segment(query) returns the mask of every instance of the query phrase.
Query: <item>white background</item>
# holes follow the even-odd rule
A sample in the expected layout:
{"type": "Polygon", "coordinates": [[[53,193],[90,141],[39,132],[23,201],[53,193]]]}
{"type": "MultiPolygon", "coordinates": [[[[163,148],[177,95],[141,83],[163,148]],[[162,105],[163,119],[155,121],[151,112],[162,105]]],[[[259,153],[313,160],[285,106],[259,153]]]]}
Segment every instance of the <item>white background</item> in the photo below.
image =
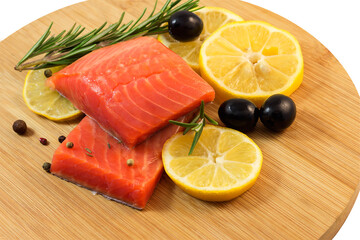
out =
{"type": "MultiPolygon", "coordinates": [[[[360,75],[359,71],[360,67],[360,9],[358,0],[301,0],[297,1],[281,0],[248,0],[246,1],[267,9],[280,15],[288,19],[304,29],[319,40],[322,44],[326,46],[345,68],[356,87],[358,92],[360,91],[360,75]]],[[[11,34],[29,23],[51,12],[61,8],[82,1],[78,0],[20,0],[16,1],[2,1],[0,8],[0,41],[4,39],[11,34]]],[[[360,200],[358,198],[349,216],[340,230],[334,239],[337,240],[360,240],[360,200]]]]}

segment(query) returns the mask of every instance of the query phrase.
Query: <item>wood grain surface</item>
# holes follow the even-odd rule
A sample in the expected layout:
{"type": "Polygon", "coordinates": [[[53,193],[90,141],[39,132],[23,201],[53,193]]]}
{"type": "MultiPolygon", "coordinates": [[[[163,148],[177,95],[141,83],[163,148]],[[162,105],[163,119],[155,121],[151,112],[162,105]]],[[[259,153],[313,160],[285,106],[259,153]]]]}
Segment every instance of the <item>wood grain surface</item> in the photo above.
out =
{"type": "MultiPolygon", "coordinates": [[[[263,20],[292,33],[299,41],[302,48],[305,63],[304,80],[300,87],[292,96],[298,108],[297,118],[292,126],[280,134],[271,133],[259,123],[255,131],[248,134],[262,149],[264,156],[263,168],[256,184],[246,193],[232,201],[220,203],[211,203],[198,200],[184,193],[164,174],[144,211],[139,211],[106,199],[45,172],[41,167],[44,161],[51,161],[53,152],[58,146],[57,136],[67,135],[79,121],[56,123],[38,116],[27,109],[22,98],[22,89],[26,73],[13,70],[14,66],[53,21],[53,32],[58,33],[64,29],[69,29],[75,21],[91,30],[106,21],[110,23],[117,21],[122,11],[126,11],[125,21],[137,18],[145,7],[151,8],[154,1],[120,0],[91,0],[62,9],[39,19],[0,42],[0,111],[1,117],[0,140],[0,238],[7,239],[289,239],[331,239],[342,225],[351,209],[359,191],[360,171],[360,100],[353,83],[341,65],[323,45],[305,31],[282,17],[263,9],[244,2],[228,0],[220,1],[202,0],[200,5],[225,7],[248,20],[263,20]],[[14,133],[11,126],[16,119],[26,120],[29,130],[24,137],[14,133]],[[39,137],[46,137],[51,144],[44,146],[38,142],[39,137]]],[[[218,103],[208,105],[206,111],[216,118],[218,103]]],[[[159,6],[165,1],[161,0],[159,6]]]]}

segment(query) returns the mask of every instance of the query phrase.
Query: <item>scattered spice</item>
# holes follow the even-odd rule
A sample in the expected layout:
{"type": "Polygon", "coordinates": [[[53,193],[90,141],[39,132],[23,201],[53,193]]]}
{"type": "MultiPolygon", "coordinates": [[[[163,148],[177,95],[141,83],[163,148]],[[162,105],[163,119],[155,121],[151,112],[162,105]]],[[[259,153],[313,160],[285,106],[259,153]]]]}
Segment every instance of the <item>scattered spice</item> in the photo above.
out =
{"type": "Polygon", "coordinates": [[[134,160],[132,159],[128,159],[127,161],[127,165],[130,166],[134,165],[134,160]]]}
{"type": "Polygon", "coordinates": [[[13,123],[13,127],[12,125],[14,131],[20,135],[24,134],[25,133],[27,129],[27,125],[26,125],[25,121],[21,120],[17,120],[13,123]]]}
{"type": "Polygon", "coordinates": [[[86,151],[91,154],[92,152],[89,148],[85,148],[86,151]]]}
{"type": "Polygon", "coordinates": [[[66,138],[66,137],[62,135],[58,137],[58,140],[61,144],[66,138]]]}
{"type": "Polygon", "coordinates": [[[66,145],[67,148],[71,148],[75,145],[71,142],[67,142],[66,145]]]}
{"type": "Polygon", "coordinates": [[[46,172],[50,173],[51,165],[51,163],[47,162],[45,162],[42,167],[46,172]]]}
{"type": "Polygon", "coordinates": [[[110,150],[111,146],[108,142],[107,144],[107,145],[110,150]]]}
{"type": "Polygon", "coordinates": [[[93,157],[93,155],[92,155],[87,152],[85,154],[90,157],[93,157]]]}
{"type": "Polygon", "coordinates": [[[52,76],[52,71],[50,69],[46,69],[44,72],[45,77],[48,78],[52,76]]]}
{"type": "Polygon", "coordinates": [[[39,140],[42,145],[47,145],[48,142],[46,138],[40,138],[39,140]]]}

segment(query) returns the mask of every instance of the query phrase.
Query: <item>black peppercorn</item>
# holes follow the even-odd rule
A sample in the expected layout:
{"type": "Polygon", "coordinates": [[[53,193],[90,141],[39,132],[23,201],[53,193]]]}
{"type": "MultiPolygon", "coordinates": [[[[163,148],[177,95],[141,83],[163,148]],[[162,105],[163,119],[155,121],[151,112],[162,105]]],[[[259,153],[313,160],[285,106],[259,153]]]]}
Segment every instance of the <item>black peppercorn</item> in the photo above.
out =
{"type": "Polygon", "coordinates": [[[44,72],[45,77],[48,78],[52,76],[52,71],[50,69],[46,69],[44,72]]]}
{"type": "Polygon", "coordinates": [[[66,138],[66,137],[62,135],[58,137],[58,140],[61,144],[66,138]]]}
{"type": "Polygon", "coordinates": [[[17,120],[13,123],[13,127],[12,125],[14,131],[20,135],[24,134],[26,132],[27,128],[27,127],[26,123],[22,120],[17,120]]]}
{"type": "Polygon", "coordinates": [[[67,142],[66,145],[67,148],[71,148],[75,145],[71,142],[67,142]]]}
{"type": "Polygon", "coordinates": [[[50,173],[51,165],[49,162],[45,162],[42,167],[46,172],[50,173]]]}

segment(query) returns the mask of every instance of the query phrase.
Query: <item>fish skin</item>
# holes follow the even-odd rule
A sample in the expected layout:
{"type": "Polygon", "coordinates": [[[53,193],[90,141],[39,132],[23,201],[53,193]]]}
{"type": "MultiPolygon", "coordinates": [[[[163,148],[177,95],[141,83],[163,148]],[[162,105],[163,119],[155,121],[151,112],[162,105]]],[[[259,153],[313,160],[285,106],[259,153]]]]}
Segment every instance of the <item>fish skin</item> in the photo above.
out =
{"type": "MultiPolygon", "coordinates": [[[[161,155],[163,145],[167,139],[177,132],[183,129],[175,125],[170,125],[162,129],[145,141],[135,147],[130,149],[107,133],[93,120],[86,115],[82,120],[69,134],[66,139],[56,150],[53,156],[50,172],[61,178],[101,194],[107,197],[138,209],[143,209],[150,198],[163,172],[163,167],[161,155]],[[135,163],[131,166],[127,165],[127,159],[133,159],[135,163]],[[72,142],[74,147],[70,148],[65,147],[67,142],[72,142]]],[[[194,114],[191,113],[178,119],[178,121],[186,122],[190,121],[194,114]]]]}
{"type": "Polygon", "coordinates": [[[105,130],[116,138],[121,140],[129,147],[135,146],[166,125],[169,120],[173,120],[190,112],[200,106],[202,100],[206,103],[214,100],[215,93],[212,87],[189,67],[184,60],[155,39],[150,37],[140,37],[135,39],[119,43],[96,50],[88,54],[56,73],[46,82],[67,98],[80,110],[100,124],[105,130]]]}

